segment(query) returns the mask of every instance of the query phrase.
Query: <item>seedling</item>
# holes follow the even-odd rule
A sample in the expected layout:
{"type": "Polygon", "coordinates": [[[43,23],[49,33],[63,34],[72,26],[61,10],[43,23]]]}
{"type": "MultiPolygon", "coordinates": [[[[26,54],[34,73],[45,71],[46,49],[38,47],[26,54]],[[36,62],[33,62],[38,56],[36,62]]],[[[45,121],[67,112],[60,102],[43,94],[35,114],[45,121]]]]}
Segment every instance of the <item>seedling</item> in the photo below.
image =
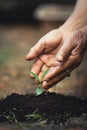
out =
{"type": "MultiPolygon", "coordinates": [[[[35,121],[36,121],[36,125],[42,125],[46,123],[47,121],[48,120],[44,118],[43,115],[39,114],[38,112],[38,108],[34,110],[33,113],[26,115],[25,114],[25,118],[29,121],[32,121],[30,120],[35,121]]],[[[33,123],[33,125],[34,125],[34,124],[33,123]]]]}
{"type": "Polygon", "coordinates": [[[9,122],[13,122],[18,123],[18,119],[17,121],[16,116],[14,113],[11,113],[11,115],[6,115],[3,117],[9,121],[9,122]]]}
{"type": "Polygon", "coordinates": [[[42,87],[42,83],[44,79],[44,78],[48,72],[49,71],[49,67],[46,71],[45,70],[42,76],[41,81],[38,76],[38,75],[31,71],[30,72],[33,76],[39,83],[39,85],[36,90],[36,94],[39,95],[43,93],[44,91],[44,89],[42,87]]]}
{"type": "Polygon", "coordinates": [[[43,120],[43,116],[39,114],[33,113],[25,116],[29,121],[31,119],[36,120],[40,120],[38,121],[43,120]]]}

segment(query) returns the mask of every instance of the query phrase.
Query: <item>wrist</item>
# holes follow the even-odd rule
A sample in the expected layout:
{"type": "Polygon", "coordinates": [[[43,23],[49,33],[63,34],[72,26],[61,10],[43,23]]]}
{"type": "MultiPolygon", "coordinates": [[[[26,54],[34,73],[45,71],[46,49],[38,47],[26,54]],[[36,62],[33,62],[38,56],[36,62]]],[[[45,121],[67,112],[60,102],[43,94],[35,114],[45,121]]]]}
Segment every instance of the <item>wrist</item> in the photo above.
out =
{"type": "Polygon", "coordinates": [[[87,25],[87,20],[85,20],[83,19],[85,18],[81,19],[77,17],[76,18],[72,18],[67,20],[64,24],[64,28],[69,28],[71,32],[72,31],[73,31],[81,28],[87,25]]]}
{"type": "Polygon", "coordinates": [[[68,30],[73,31],[81,28],[87,25],[87,18],[86,14],[87,8],[86,3],[87,5],[87,1],[85,0],[81,1],[83,0],[77,0],[77,2],[76,6],[74,10],[70,16],[66,21],[63,26],[65,27],[63,28],[70,29],[68,30]]]}
{"type": "Polygon", "coordinates": [[[68,31],[71,32],[75,30],[77,30],[87,25],[87,20],[86,18],[85,21],[83,17],[82,19],[77,16],[78,17],[74,16],[72,16],[68,19],[67,20],[62,26],[63,29],[68,31]]]}

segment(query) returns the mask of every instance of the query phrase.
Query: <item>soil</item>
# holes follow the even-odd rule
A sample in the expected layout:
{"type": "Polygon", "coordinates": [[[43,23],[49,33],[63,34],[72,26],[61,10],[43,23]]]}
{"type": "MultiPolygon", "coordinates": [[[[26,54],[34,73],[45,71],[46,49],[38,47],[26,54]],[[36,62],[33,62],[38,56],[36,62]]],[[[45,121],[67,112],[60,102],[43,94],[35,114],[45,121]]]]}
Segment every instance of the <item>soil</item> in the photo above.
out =
{"type": "MultiPolygon", "coordinates": [[[[87,123],[87,98],[81,98],[73,96],[66,96],[59,94],[46,92],[38,96],[34,95],[36,94],[30,93],[32,94],[21,95],[14,93],[8,96],[4,99],[0,100],[0,122],[4,122],[7,121],[6,116],[10,116],[10,117],[14,114],[17,121],[22,122],[30,121],[31,122],[37,121],[37,118],[36,120],[32,118],[33,119],[27,120],[28,119],[24,116],[34,113],[34,114],[38,114],[44,117],[42,118],[48,122],[45,123],[51,123],[61,125],[72,125],[76,126],[78,125],[85,126],[87,123]]],[[[11,121],[13,120],[14,122],[14,119],[11,119],[11,121]]]]}

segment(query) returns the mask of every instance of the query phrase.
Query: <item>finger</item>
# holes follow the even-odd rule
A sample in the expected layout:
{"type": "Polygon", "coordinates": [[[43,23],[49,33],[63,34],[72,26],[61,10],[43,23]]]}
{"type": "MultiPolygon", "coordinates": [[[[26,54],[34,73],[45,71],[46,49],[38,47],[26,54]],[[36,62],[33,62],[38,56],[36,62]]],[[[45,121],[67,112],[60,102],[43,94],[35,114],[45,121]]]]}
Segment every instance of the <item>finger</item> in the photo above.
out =
{"type": "Polygon", "coordinates": [[[31,48],[29,52],[26,56],[27,61],[28,60],[31,60],[37,57],[42,53],[45,48],[45,44],[41,39],[35,46],[31,48]]]}
{"type": "Polygon", "coordinates": [[[47,81],[45,81],[42,83],[42,87],[45,89],[49,89],[50,88],[57,83],[66,77],[66,72],[63,72],[63,73],[57,76],[51,80],[47,81]]]}
{"type": "Polygon", "coordinates": [[[64,66],[64,70],[68,70],[69,68],[73,68],[74,69],[79,66],[84,56],[85,55],[80,55],[78,54],[74,56],[72,54],[67,61],[68,62],[65,62],[64,66]]]}
{"type": "MultiPolygon", "coordinates": [[[[36,74],[38,75],[44,63],[39,59],[37,59],[33,65],[31,71],[36,74]]],[[[32,76],[34,75],[30,74],[31,77],[34,77],[32,76]]]]}
{"type": "Polygon", "coordinates": [[[69,56],[74,47],[74,40],[73,35],[70,35],[68,38],[63,44],[59,50],[56,56],[56,58],[59,62],[63,62],[67,59],[68,59],[69,56]]]}
{"type": "Polygon", "coordinates": [[[39,79],[42,80],[42,77],[44,73],[48,68],[46,65],[42,65],[44,66],[42,67],[40,73],[38,75],[39,79]]]}
{"type": "Polygon", "coordinates": [[[45,75],[44,82],[46,80],[47,81],[53,78],[57,75],[58,75],[64,71],[64,69],[59,65],[60,66],[52,67],[51,67],[49,71],[46,76],[45,75]]]}
{"type": "Polygon", "coordinates": [[[69,68],[73,68],[75,65],[77,67],[80,63],[82,59],[81,55],[80,57],[78,56],[70,56],[67,61],[62,64],[61,66],[57,66],[50,69],[50,70],[44,79],[45,80],[51,80],[52,79],[63,72],[69,69],[69,68]],[[78,59],[78,57],[79,57],[79,58],[78,59]]]}
{"type": "Polygon", "coordinates": [[[50,54],[43,54],[45,55],[41,55],[39,58],[45,63],[43,64],[47,64],[45,65],[49,67],[53,66],[57,66],[58,65],[58,61],[56,60],[56,56],[55,58],[53,53],[52,55],[50,54]]]}

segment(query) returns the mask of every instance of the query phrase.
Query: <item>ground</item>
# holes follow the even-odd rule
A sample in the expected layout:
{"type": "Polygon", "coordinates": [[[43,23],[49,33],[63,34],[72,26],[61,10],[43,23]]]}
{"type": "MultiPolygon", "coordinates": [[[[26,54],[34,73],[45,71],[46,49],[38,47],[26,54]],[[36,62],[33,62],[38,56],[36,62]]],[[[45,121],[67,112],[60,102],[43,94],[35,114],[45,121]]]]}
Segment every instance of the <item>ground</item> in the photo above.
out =
{"type": "Polygon", "coordinates": [[[13,94],[9,96],[3,100],[0,101],[0,122],[8,122],[18,124],[20,125],[20,122],[25,123],[23,122],[27,122],[29,124],[35,123],[42,126],[42,124],[54,125],[68,127],[76,127],[81,126],[84,128],[86,127],[87,129],[87,98],[78,98],[74,96],[66,96],[54,93],[44,92],[44,93],[38,96],[32,93],[31,94],[23,95],[13,94]]]}

